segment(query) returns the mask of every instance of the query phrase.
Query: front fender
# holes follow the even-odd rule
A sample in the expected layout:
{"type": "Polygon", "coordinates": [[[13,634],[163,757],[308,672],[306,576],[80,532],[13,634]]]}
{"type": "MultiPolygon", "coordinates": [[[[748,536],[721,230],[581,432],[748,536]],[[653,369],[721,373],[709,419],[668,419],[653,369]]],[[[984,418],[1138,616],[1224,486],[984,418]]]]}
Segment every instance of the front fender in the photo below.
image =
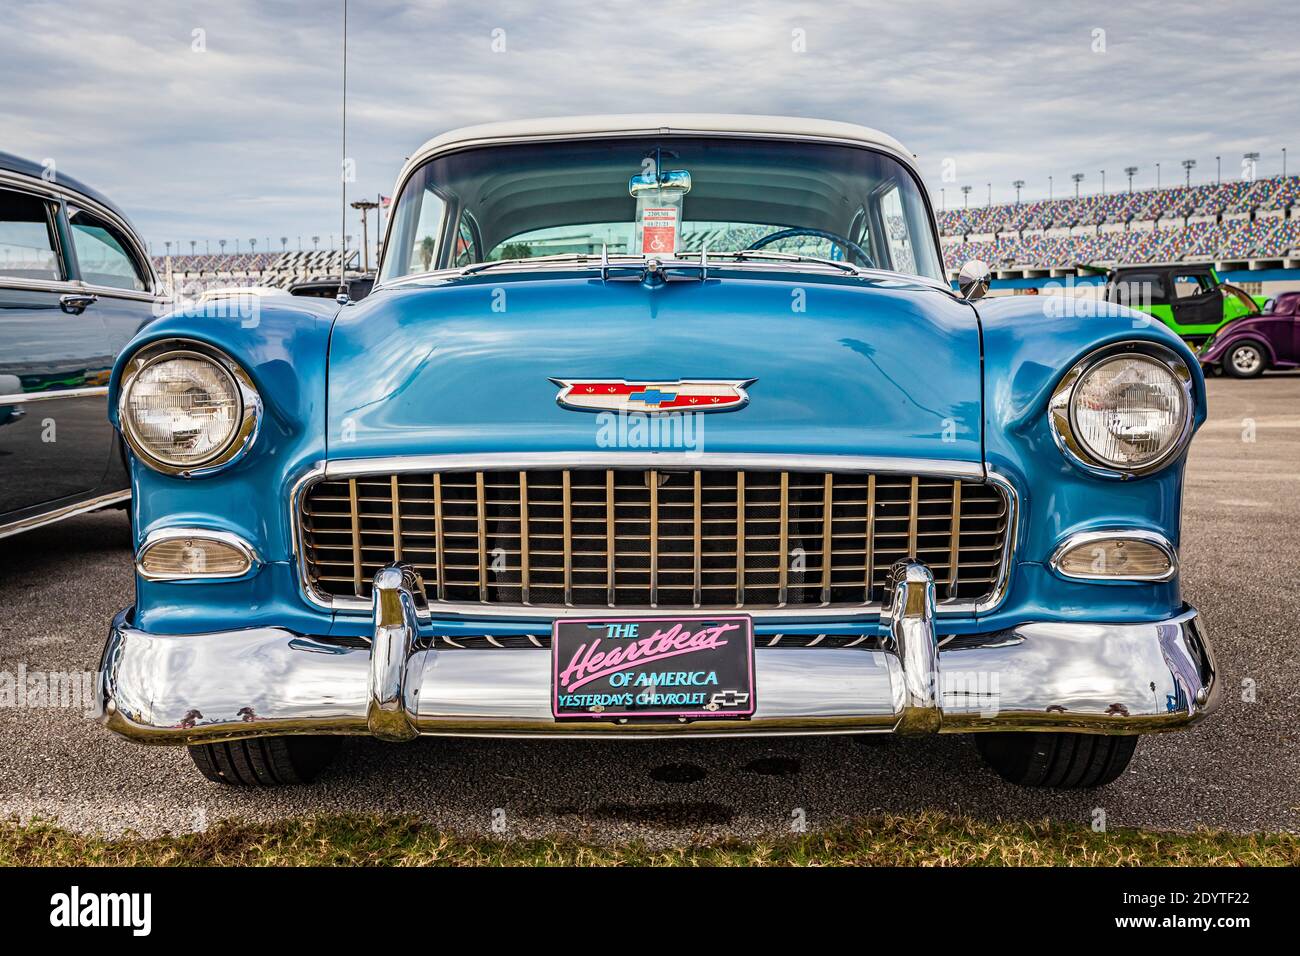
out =
{"type": "Polygon", "coordinates": [[[1246,339],[1261,345],[1267,356],[1270,365],[1277,363],[1277,357],[1268,336],[1250,327],[1238,328],[1228,327],[1218,335],[1205,351],[1198,355],[1198,361],[1204,364],[1219,364],[1229,349],[1234,345],[1246,339]]]}
{"type": "Polygon", "coordinates": [[[279,301],[261,299],[251,316],[228,315],[229,303],[213,302],[200,311],[181,311],[160,318],[141,331],[119,355],[109,384],[109,418],[119,428],[118,402],[124,365],[139,348],[168,339],[187,339],[220,349],[245,369],[263,399],[263,417],[256,440],[241,458],[213,474],[189,478],[160,474],[130,455],[135,514],[134,536],[137,547],[151,531],[164,527],[197,527],[236,533],[254,547],[264,566],[247,580],[214,584],[155,582],[137,577],[137,615],[143,626],[170,626],[185,634],[211,625],[202,615],[208,597],[219,597],[226,608],[239,608],[249,627],[261,622],[286,622],[309,612],[296,597],[292,560],[293,538],[287,503],[295,479],[324,458],[326,379],[329,333],[338,305],[327,300],[298,299],[279,301]]]}
{"type": "Polygon", "coordinates": [[[1117,621],[1156,618],[1182,607],[1178,582],[1101,584],[1063,579],[1050,570],[1049,558],[1061,541],[1075,532],[1108,528],[1136,528],[1157,532],[1178,546],[1185,454],[1151,475],[1123,481],[1099,477],[1080,469],[1062,454],[1053,437],[1046,410],[1052,392],[1074,364],[1097,349],[1120,342],[1151,342],[1172,350],[1184,359],[1192,373],[1193,431],[1206,419],[1205,384],[1196,355],[1170,330],[1151,317],[1124,307],[1026,297],[1004,297],[977,302],[982,327],[985,367],[985,456],[990,468],[1008,478],[1020,493],[1021,516],[1008,609],[1019,619],[1029,613],[1070,614],[1088,612],[1093,618],[1117,621]],[[1067,314],[1070,308],[1084,310],[1087,314],[1067,314]]]}

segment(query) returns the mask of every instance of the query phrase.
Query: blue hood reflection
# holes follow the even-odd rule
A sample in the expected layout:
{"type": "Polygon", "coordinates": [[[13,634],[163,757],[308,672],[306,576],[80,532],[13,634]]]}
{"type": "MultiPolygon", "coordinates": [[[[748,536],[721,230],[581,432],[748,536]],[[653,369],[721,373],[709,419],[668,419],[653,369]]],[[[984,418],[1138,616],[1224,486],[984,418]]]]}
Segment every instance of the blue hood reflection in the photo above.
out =
{"type": "Polygon", "coordinates": [[[733,272],[705,281],[674,281],[654,287],[634,281],[603,281],[581,272],[564,275],[497,274],[384,288],[339,315],[330,344],[327,439],[329,458],[408,454],[601,449],[599,417],[560,408],[552,379],[602,380],[755,379],[747,408],[708,416],[703,434],[704,450],[905,456],[964,461],[981,461],[980,335],[974,311],[938,288],[899,280],[733,272]]]}

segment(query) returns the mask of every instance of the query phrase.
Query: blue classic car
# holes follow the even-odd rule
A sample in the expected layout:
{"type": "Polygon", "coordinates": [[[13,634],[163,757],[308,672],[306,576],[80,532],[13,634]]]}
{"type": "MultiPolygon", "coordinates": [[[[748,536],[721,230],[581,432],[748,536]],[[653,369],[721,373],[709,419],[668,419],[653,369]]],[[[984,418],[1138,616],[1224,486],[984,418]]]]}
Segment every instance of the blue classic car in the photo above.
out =
{"type": "Polygon", "coordinates": [[[1109,317],[1051,318],[1035,298],[983,298],[988,272],[970,266],[954,292],[942,269],[935,219],[912,155],[891,137],[852,124],[752,116],[591,116],[478,126],[433,138],[400,171],[377,284],[363,303],[265,298],[253,318],[190,313],[158,320],[132,342],[113,370],[112,415],[131,451],[136,506],[137,600],[111,623],[100,687],[107,727],[138,742],[186,746],[205,776],[235,786],[306,782],[326,764],[343,735],[637,738],[815,734],[971,733],[990,766],[1019,785],[1097,787],[1124,771],[1140,734],[1189,726],[1216,707],[1219,681],[1197,612],[1181,599],[1177,563],[1185,449],[1207,412],[1197,360],[1172,332],[1118,306],[1109,317]]]}
{"type": "Polygon", "coordinates": [[[126,506],[131,498],[124,451],[105,415],[110,371],[115,358],[141,327],[153,319],[160,294],[144,245],[119,208],[98,192],[61,173],[49,160],[42,164],[0,152],[0,538],[105,506],[126,506]]]}

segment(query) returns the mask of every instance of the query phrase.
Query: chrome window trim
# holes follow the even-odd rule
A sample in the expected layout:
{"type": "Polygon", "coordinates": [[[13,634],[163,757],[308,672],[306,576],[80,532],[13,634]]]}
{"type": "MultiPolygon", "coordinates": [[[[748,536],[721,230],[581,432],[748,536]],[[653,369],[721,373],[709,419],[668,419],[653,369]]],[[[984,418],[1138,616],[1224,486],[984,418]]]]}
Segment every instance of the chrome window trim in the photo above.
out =
{"type": "Polygon", "coordinates": [[[0,524],[0,538],[4,538],[51,524],[92,511],[129,501],[131,497],[131,490],[125,489],[103,494],[71,504],[61,506],[49,511],[5,524],[0,524]]]}
{"type": "Polygon", "coordinates": [[[81,282],[69,278],[70,268],[67,252],[63,245],[59,222],[63,200],[57,192],[37,186],[26,178],[0,169],[0,189],[23,194],[46,204],[47,225],[61,278],[43,279],[0,275],[0,287],[34,291],[57,291],[61,292],[80,291],[81,282]]]}
{"type": "MultiPolygon", "coordinates": [[[[547,133],[487,136],[478,139],[456,141],[436,149],[428,149],[429,143],[403,165],[391,194],[393,206],[386,224],[381,248],[385,259],[388,255],[390,234],[397,217],[395,213],[409,179],[427,163],[441,156],[465,150],[505,145],[582,140],[642,137],[660,135],[698,138],[768,139],[789,142],[804,142],[846,146],[877,152],[897,161],[912,175],[928,214],[934,251],[941,272],[945,272],[943,246],[936,212],[915,156],[887,143],[834,135],[805,132],[774,132],[679,128],[635,129],[578,133],[547,133]]],[[[429,273],[401,276],[382,282],[384,262],[382,258],[375,268],[377,278],[372,290],[390,286],[403,279],[433,275],[429,273]]],[[[943,286],[942,281],[923,276],[899,273],[907,278],[943,286]]],[[[806,267],[809,263],[796,263],[806,267]]]]}
{"type": "MultiPolygon", "coordinates": [[[[938,614],[948,616],[986,614],[1000,607],[1009,592],[1019,529],[1020,499],[1013,484],[989,465],[976,462],[868,456],[658,452],[537,452],[384,457],[369,459],[339,459],[316,463],[293,483],[289,498],[290,539],[301,595],[311,605],[326,612],[362,615],[374,613],[370,600],[331,597],[314,590],[308,577],[301,512],[302,497],[310,485],[320,480],[378,474],[543,468],[740,468],[797,471],[869,472],[984,481],[998,487],[1007,500],[1008,518],[999,577],[983,601],[951,600],[938,603],[938,614]]],[[[561,608],[430,601],[429,612],[435,618],[537,620],[593,616],[593,608],[561,608]]],[[[756,621],[826,619],[845,622],[879,619],[883,608],[880,601],[859,605],[741,610],[756,621]]],[[[611,617],[644,613],[644,609],[613,609],[611,617]]]]}
{"type": "Polygon", "coordinates": [[[235,360],[219,349],[196,340],[172,338],[151,343],[136,351],[124,365],[119,388],[118,413],[120,432],[132,451],[142,463],[160,473],[188,478],[202,477],[219,471],[239,460],[257,438],[263,414],[263,406],[260,395],[248,374],[235,360]],[[241,399],[241,421],[226,444],[215,456],[195,465],[179,465],[159,459],[146,449],[135,434],[126,406],[132,385],[143,370],[160,361],[185,356],[198,357],[217,364],[230,376],[241,399]]]}
{"type": "Polygon", "coordinates": [[[134,562],[136,572],[143,578],[150,581],[165,581],[179,583],[218,580],[235,580],[247,578],[258,572],[264,563],[253,546],[237,534],[220,530],[192,527],[166,527],[150,531],[136,550],[134,562]],[[242,571],[199,575],[185,574],[156,574],[145,571],[142,562],[149,549],[160,543],[179,538],[206,539],[229,545],[241,553],[249,561],[249,567],[242,571]]]}
{"type": "Polygon", "coordinates": [[[126,289],[120,287],[99,285],[79,281],[77,284],[81,290],[94,293],[102,298],[116,298],[134,301],[152,302],[160,298],[160,295],[152,292],[126,289]]]}
{"type": "MultiPolygon", "coordinates": [[[[145,245],[131,225],[120,215],[96,200],[55,180],[51,182],[9,170],[0,170],[0,188],[12,188],[36,194],[62,205],[70,201],[97,215],[107,219],[119,228],[129,238],[139,262],[144,268],[149,288],[132,296],[147,300],[159,297],[160,283],[145,245]]],[[[84,283],[79,280],[63,280],[60,285],[103,291],[107,294],[133,291],[114,287],[102,287],[84,283]]],[[[63,254],[66,263],[66,250],[63,254]]]]}
{"type": "Polygon", "coordinates": [[[1071,580],[1117,583],[1139,583],[1166,582],[1177,576],[1179,564],[1177,550],[1164,535],[1144,529],[1119,528],[1084,531],[1068,535],[1054,550],[1049,560],[1049,566],[1058,576],[1071,580]],[[1101,540],[1122,540],[1146,543],[1154,546],[1164,553],[1169,560],[1170,566],[1168,570],[1158,575],[1130,575],[1078,574],[1065,571],[1060,565],[1061,560],[1067,552],[1077,547],[1101,540]]]}
{"type": "MultiPolygon", "coordinates": [[[[118,287],[106,287],[82,282],[88,289],[105,290],[109,293],[126,293],[148,299],[156,297],[159,292],[159,280],[146,247],[135,231],[123,217],[112,210],[91,198],[66,188],[59,187],[59,194],[65,205],[70,202],[90,213],[104,218],[121,230],[131,243],[139,265],[143,267],[147,288],[143,290],[129,290],[118,287]]],[[[71,229],[71,222],[66,224],[71,229]]],[[[63,215],[67,217],[66,208],[63,215]]]]}
{"type": "Polygon", "coordinates": [[[58,390],[47,390],[38,392],[10,394],[0,394],[0,406],[69,398],[80,398],[102,396],[106,396],[109,390],[106,385],[58,390]]]}
{"type": "Polygon", "coordinates": [[[85,291],[84,284],[78,281],[64,279],[56,280],[48,280],[13,277],[0,274],[0,288],[23,291],[48,292],[67,293],[85,291]]]}
{"type": "Polygon", "coordinates": [[[1104,346],[1084,356],[1068,370],[1054,389],[1048,402],[1047,416],[1054,442],[1065,457],[1082,470],[1095,476],[1120,480],[1126,480],[1155,473],[1168,465],[1185,450],[1191,439],[1195,413],[1195,399],[1192,374],[1184,359],[1171,349],[1158,343],[1138,340],[1129,340],[1104,346]],[[1084,374],[1107,362],[1130,354],[1136,354],[1164,365],[1182,383],[1184,391],[1182,432],[1163,454],[1149,462],[1131,469],[1125,469],[1094,459],[1075,434],[1072,396],[1075,387],[1084,374]]]}

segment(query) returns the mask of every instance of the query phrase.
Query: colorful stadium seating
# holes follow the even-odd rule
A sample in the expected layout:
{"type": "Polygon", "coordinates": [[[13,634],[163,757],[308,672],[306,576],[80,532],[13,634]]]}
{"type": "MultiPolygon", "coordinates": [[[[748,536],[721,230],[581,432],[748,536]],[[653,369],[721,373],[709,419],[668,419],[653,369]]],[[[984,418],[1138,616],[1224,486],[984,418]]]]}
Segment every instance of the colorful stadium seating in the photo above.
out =
{"type": "Polygon", "coordinates": [[[967,237],[965,242],[945,245],[945,262],[951,270],[976,257],[998,267],[1063,268],[1096,261],[1175,261],[1183,259],[1238,260],[1300,257],[1300,218],[1260,218],[1258,213],[1292,209],[1300,204],[1300,177],[1290,176],[1163,189],[940,211],[938,219],[944,237],[967,237]],[[1130,224],[1124,231],[1068,236],[1045,236],[1040,230],[1100,226],[1106,224],[1130,224]],[[1173,229],[1139,230],[1130,227],[1135,222],[1214,216],[1214,221],[1189,222],[1173,229]],[[1220,217],[1244,213],[1251,218],[1224,220],[1220,217]]]}

